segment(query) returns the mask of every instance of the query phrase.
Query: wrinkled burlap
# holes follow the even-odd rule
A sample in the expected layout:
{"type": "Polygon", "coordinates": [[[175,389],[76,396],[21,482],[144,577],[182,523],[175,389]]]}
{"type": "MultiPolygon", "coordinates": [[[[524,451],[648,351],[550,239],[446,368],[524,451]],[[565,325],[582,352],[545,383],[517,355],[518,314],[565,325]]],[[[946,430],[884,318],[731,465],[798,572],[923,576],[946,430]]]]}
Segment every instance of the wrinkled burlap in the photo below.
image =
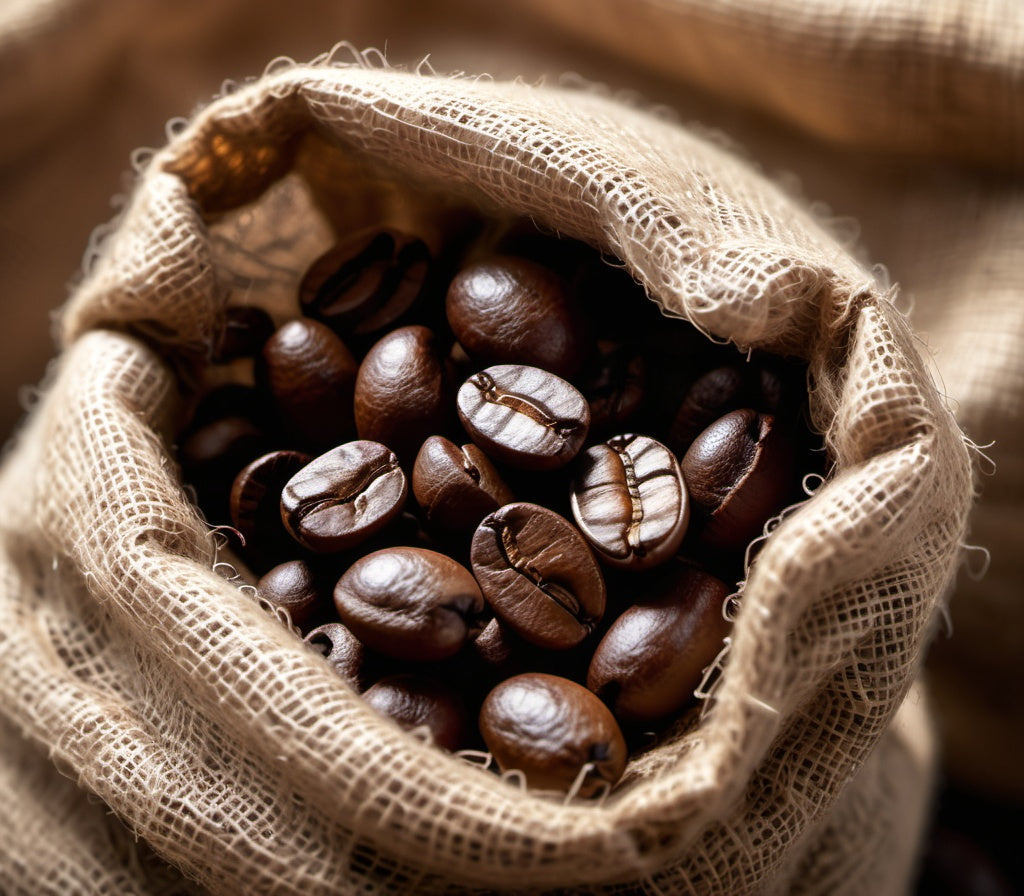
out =
{"type": "Polygon", "coordinates": [[[148,852],[149,848],[202,887],[223,894],[585,889],[606,892],[900,892],[909,881],[925,809],[931,745],[918,698],[908,696],[958,561],[972,494],[969,452],[926,371],[906,322],[864,269],[809,215],[743,162],[680,127],[593,94],[321,64],[278,70],[212,104],[147,163],[124,215],[98,240],[61,325],[66,348],[43,399],[0,475],[0,699],[6,735],[5,790],[31,796],[0,837],[0,880],[9,892],[188,892],[192,887],[148,852]],[[166,440],[177,391],[172,366],[210,342],[226,300],[279,306],[328,232],[313,206],[350,188],[351,208],[330,208],[332,217],[357,221],[401,207],[394,197],[430,204],[466,200],[492,215],[532,216],[540,225],[588,241],[623,260],[667,314],[685,317],[718,338],[808,359],[812,381],[811,406],[835,464],[829,479],[775,528],[749,573],[724,669],[705,717],[636,761],[605,803],[565,805],[527,793],[416,740],[373,712],[287,630],[215,571],[215,541],[184,499],[166,440]],[[43,774],[43,752],[149,844],[135,851],[96,802],[43,774]]]}

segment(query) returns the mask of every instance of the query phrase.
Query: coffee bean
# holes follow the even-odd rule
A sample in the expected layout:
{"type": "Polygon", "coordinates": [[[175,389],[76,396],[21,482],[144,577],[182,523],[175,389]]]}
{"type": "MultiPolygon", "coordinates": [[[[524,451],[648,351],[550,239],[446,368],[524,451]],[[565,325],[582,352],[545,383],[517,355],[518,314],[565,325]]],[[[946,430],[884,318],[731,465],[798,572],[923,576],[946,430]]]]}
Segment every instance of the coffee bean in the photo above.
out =
{"type": "Polygon", "coordinates": [[[755,390],[752,385],[750,372],[747,367],[734,364],[715,368],[701,375],[691,384],[674,416],[666,442],[675,451],[680,454],[684,453],[700,433],[716,420],[733,410],[755,406],[755,390]]]}
{"type": "Polygon", "coordinates": [[[358,691],[362,691],[368,686],[367,675],[368,656],[363,644],[341,623],[327,623],[309,631],[303,640],[311,647],[324,655],[327,661],[337,673],[347,680],[358,691]]]}
{"type": "Polygon", "coordinates": [[[679,466],[672,452],[655,439],[630,434],[615,437],[586,451],[579,461],[578,473],[571,492],[572,513],[582,533],[604,562],[614,566],[646,570],[667,560],[677,551],[685,533],[689,517],[689,501],[679,466]]]}
{"type": "Polygon", "coordinates": [[[281,494],[281,513],[285,526],[294,538],[310,550],[322,553],[333,553],[347,549],[369,538],[401,513],[407,492],[406,479],[393,452],[379,443],[362,440],[344,444],[318,457],[295,474],[286,484],[281,494]]]}
{"type": "Polygon", "coordinates": [[[502,770],[517,769],[525,775],[528,787],[566,792],[579,780],[579,796],[592,796],[617,782],[625,769],[627,754],[623,735],[608,709],[587,689],[566,679],[541,673],[528,673],[511,678],[500,684],[486,697],[480,713],[479,726],[487,747],[502,770]]]}
{"type": "Polygon", "coordinates": [[[359,437],[383,442],[393,449],[404,464],[411,465],[420,446],[427,437],[446,431],[452,418],[450,372],[438,341],[432,331],[422,326],[409,326],[392,331],[373,346],[360,365],[355,390],[355,416],[359,437]]]}
{"type": "Polygon", "coordinates": [[[379,332],[393,325],[411,311],[423,298],[428,284],[431,261],[430,251],[421,239],[392,229],[360,234],[337,244],[316,260],[306,273],[300,286],[299,297],[303,313],[326,324],[341,335],[363,336],[379,332]]]}
{"type": "Polygon", "coordinates": [[[218,335],[212,350],[211,361],[218,364],[224,363],[244,357],[253,357],[261,352],[263,346],[273,333],[275,328],[273,320],[267,312],[255,306],[234,306],[226,308],[223,327],[218,335]]]}
{"type": "Polygon", "coordinates": [[[501,620],[529,642],[542,647],[567,649],[581,642],[598,624],[605,610],[605,587],[603,577],[585,541],[576,529],[561,516],[541,506],[527,503],[512,503],[484,518],[473,536],[471,551],[472,567],[485,597],[501,620]]]}
{"type": "Polygon", "coordinates": [[[791,442],[774,417],[743,408],[725,415],[701,433],[685,454],[680,465],[700,527],[699,538],[702,545],[718,550],[740,550],[761,532],[768,519],[783,509],[793,486],[793,460],[791,442]]]}
{"type": "Polygon", "coordinates": [[[301,629],[306,628],[324,604],[329,603],[328,597],[329,589],[325,589],[323,583],[310,566],[304,560],[290,560],[273,567],[258,580],[256,587],[259,595],[274,606],[288,610],[293,623],[301,629]]]}
{"type": "Polygon", "coordinates": [[[246,416],[224,416],[212,420],[187,434],[179,447],[179,454],[185,474],[195,489],[199,506],[211,524],[225,524],[230,522],[230,492],[235,473],[255,458],[265,453],[268,447],[268,439],[263,430],[246,416]]]}
{"type": "Polygon", "coordinates": [[[539,368],[516,365],[496,365],[472,376],[460,388],[457,397],[458,414],[471,438],[491,456],[510,465],[531,470],[551,470],[565,465],[578,453],[587,435],[590,418],[587,402],[575,388],[560,378],[539,368]]]}
{"type": "Polygon", "coordinates": [[[724,582],[683,562],[673,560],[670,565],[645,575],[637,584],[638,600],[623,612],[611,626],[594,653],[587,678],[587,686],[604,700],[621,723],[633,725],[658,721],[678,711],[688,703],[701,680],[703,670],[717,655],[730,626],[723,616],[723,605],[730,591],[724,582]]]}
{"type": "Polygon", "coordinates": [[[295,554],[295,543],[285,528],[281,516],[281,494],[288,481],[303,467],[314,459],[309,455],[292,451],[275,451],[260,457],[243,467],[234,478],[230,496],[230,514],[232,524],[244,540],[243,553],[252,568],[265,569],[295,554]]]}
{"type": "Polygon", "coordinates": [[[607,340],[597,342],[597,356],[589,366],[583,388],[583,392],[588,401],[591,416],[591,430],[620,429],[636,416],[642,406],[645,395],[646,375],[646,363],[640,351],[636,347],[626,346],[607,340]]]}
{"type": "Polygon", "coordinates": [[[396,547],[375,552],[355,562],[337,583],[334,593],[335,606],[341,619],[367,647],[391,657],[416,661],[438,660],[453,656],[469,638],[475,637],[481,627],[484,602],[479,586],[469,571],[447,556],[429,550],[407,547],[396,547]]]}
{"type": "Polygon", "coordinates": [[[388,677],[376,683],[363,694],[363,698],[375,709],[394,720],[406,730],[423,726],[427,727],[437,745],[450,751],[458,750],[466,741],[469,724],[465,702],[453,686],[436,678],[418,674],[407,673],[388,677]]]}
{"type": "Polygon", "coordinates": [[[302,446],[322,451],[350,438],[354,431],[353,408],[354,385],[358,366],[350,351],[332,331],[322,324],[309,320],[296,320],[283,325],[264,345],[258,376],[270,392],[283,423],[302,446]]]}
{"type": "Polygon", "coordinates": [[[474,444],[460,446],[440,436],[433,436],[424,442],[416,458],[412,476],[412,490],[423,512],[427,525],[445,532],[459,533],[473,530],[482,518],[502,505],[512,501],[512,494],[486,456],[474,444]]]}
{"type": "Polygon", "coordinates": [[[519,363],[541,367],[563,377],[572,377],[581,369],[589,347],[586,319],[560,279],[549,269],[522,258],[498,256],[467,266],[454,277],[447,292],[446,311],[452,331],[470,356],[485,364],[519,363]]]}

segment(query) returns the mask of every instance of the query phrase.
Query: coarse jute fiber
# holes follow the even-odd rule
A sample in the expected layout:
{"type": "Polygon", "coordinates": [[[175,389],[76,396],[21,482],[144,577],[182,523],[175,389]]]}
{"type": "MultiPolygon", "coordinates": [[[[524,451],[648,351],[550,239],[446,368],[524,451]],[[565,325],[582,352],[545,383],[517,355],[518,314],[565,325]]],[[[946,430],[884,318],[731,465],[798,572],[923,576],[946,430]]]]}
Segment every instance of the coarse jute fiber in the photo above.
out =
{"type": "Polygon", "coordinates": [[[19,759],[4,787],[28,797],[1,838],[0,881],[9,892],[377,893],[590,891],[612,893],[896,893],[907,887],[924,813],[930,748],[921,706],[909,695],[959,559],[973,493],[969,450],[927,373],[908,324],[869,275],[817,221],[739,158],[677,125],[590,93],[330,64],[277,68],[208,106],[146,161],[124,214],[102,233],[61,323],[65,348],[43,397],[0,473],[0,701],[8,756],[19,759]],[[411,737],[371,710],[290,632],[215,570],[215,540],[184,498],[168,443],[179,369],[211,343],[227,300],[273,302],[297,282],[323,218],[296,232],[292,213],[329,181],[332,201],[351,184],[355,220],[396,195],[472,203],[488,214],[526,217],[620,257],[666,314],[684,317],[719,339],[803,358],[810,364],[812,413],[834,462],[828,479],[775,527],[748,574],[722,675],[703,716],[635,763],[603,804],[563,803],[527,793],[411,737]],[[106,821],[95,797],[148,845],[137,852],[97,829],[106,821]],[[39,757],[43,753],[94,798],[73,800],[65,783],[45,784],[39,757]],[[263,273],[242,277],[223,261],[241,257],[263,273]],[[52,824],[64,804],[70,821],[52,824]]]}

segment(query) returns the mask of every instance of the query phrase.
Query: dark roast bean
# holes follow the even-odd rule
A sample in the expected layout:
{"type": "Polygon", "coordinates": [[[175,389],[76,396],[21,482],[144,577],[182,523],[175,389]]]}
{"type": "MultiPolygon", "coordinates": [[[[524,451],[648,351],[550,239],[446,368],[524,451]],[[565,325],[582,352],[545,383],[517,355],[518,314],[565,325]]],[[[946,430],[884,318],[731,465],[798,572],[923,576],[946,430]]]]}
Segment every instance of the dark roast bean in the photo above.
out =
{"type": "Polygon", "coordinates": [[[423,326],[409,326],[392,331],[373,346],[360,365],[355,390],[355,416],[359,437],[384,442],[396,452],[404,464],[411,465],[421,444],[427,437],[447,430],[452,417],[450,375],[447,362],[433,332],[423,326]]]}
{"type": "Polygon", "coordinates": [[[305,636],[304,641],[317,651],[323,654],[330,665],[359,692],[368,686],[366,671],[368,660],[367,653],[361,642],[341,623],[329,623],[315,628],[305,636]]]}
{"type": "Polygon", "coordinates": [[[606,596],[603,577],[585,541],[576,529],[561,516],[541,506],[527,503],[515,503],[504,506],[481,521],[473,537],[471,552],[472,567],[484,595],[498,617],[526,640],[541,647],[567,649],[579,643],[595,628],[604,613],[606,596]]]}
{"type": "Polygon", "coordinates": [[[588,350],[586,319],[558,276],[548,269],[523,258],[497,256],[466,267],[455,276],[449,287],[446,302],[448,321],[459,342],[472,357],[485,364],[517,363],[541,367],[563,377],[572,377],[580,370],[588,350]]]}
{"type": "Polygon", "coordinates": [[[388,677],[376,683],[362,695],[367,703],[383,714],[393,719],[406,730],[426,725],[438,746],[451,751],[458,749],[465,743],[469,726],[467,710],[463,699],[453,686],[435,678],[417,674],[407,673],[388,677]]]}
{"type": "Polygon", "coordinates": [[[342,335],[352,334],[358,336],[375,333],[391,326],[422,300],[429,280],[430,252],[423,240],[398,231],[384,230],[360,234],[336,245],[315,261],[305,275],[300,288],[300,303],[304,314],[326,324],[342,335]]]}
{"type": "Polygon", "coordinates": [[[179,447],[179,454],[187,479],[195,487],[198,504],[211,524],[225,524],[230,522],[230,492],[234,476],[238,470],[268,449],[268,439],[264,432],[249,418],[238,416],[226,416],[214,420],[190,432],[179,447]]]}
{"type": "Polygon", "coordinates": [[[323,604],[329,603],[329,589],[325,589],[322,581],[304,560],[290,560],[275,566],[259,579],[256,586],[259,595],[274,606],[288,610],[293,623],[301,629],[306,628],[323,604]]]}
{"type": "Polygon", "coordinates": [[[588,673],[587,686],[605,701],[620,722],[632,725],[656,721],[678,711],[690,701],[706,667],[718,655],[730,625],[723,617],[723,605],[730,592],[724,582],[685,563],[673,560],[670,565],[638,579],[637,589],[640,595],[636,603],[625,610],[612,625],[596,649],[588,673]]]}
{"type": "Polygon", "coordinates": [[[259,376],[271,393],[281,420],[303,445],[322,450],[351,438],[354,427],[352,411],[354,387],[358,366],[350,351],[332,331],[322,324],[309,320],[296,320],[283,325],[264,345],[259,376]]]}
{"type": "Polygon", "coordinates": [[[344,550],[367,539],[400,514],[407,494],[407,483],[396,456],[385,446],[375,442],[361,440],[344,444],[320,456],[304,467],[287,482],[281,496],[281,514],[286,527],[295,539],[311,550],[323,553],[332,553],[344,550]]]}
{"type": "Polygon", "coordinates": [[[339,580],[334,591],[335,606],[341,619],[367,647],[391,657],[416,661],[438,660],[453,656],[469,638],[475,637],[481,627],[484,602],[479,586],[469,571],[447,556],[429,550],[407,547],[397,547],[377,551],[356,561],[339,580]]]}
{"type": "Polygon", "coordinates": [[[486,456],[473,444],[460,446],[438,435],[424,441],[416,458],[412,476],[412,490],[423,512],[427,525],[445,532],[457,533],[473,530],[485,515],[512,501],[512,494],[486,456]]]}
{"type": "Polygon", "coordinates": [[[267,312],[255,306],[232,306],[225,310],[224,325],[215,342],[210,360],[214,363],[223,363],[244,357],[253,357],[260,353],[263,346],[273,333],[275,328],[273,320],[267,312]]]}
{"type": "Polygon", "coordinates": [[[243,554],[254,568],[264,569],[295,554],[295,544],[283,524],[280,507],[282,491],[289,480],[303,467],[314,459],[309,455],[292,451],[276,451],[262,456],[243,467],[234,478],[230,496],[230,512],[232,524],[244,540],[243,554]]]}
{"type": "Polygon", "coordinates": [[[598,351],[597,356],[588,369],[583,391],[589,403],[592,430],[613,428],[620,429],[637,414],[642,405],[645,394],[646,362],[638,349],[602,339],[597,345],[598,351]]]}
{"type": "Polygon", "coordinates": [[[615,437],[587,450],[580,460],[578,474],[571,491],[572,513],[581,531],[603,561],[613,566],[646,570],[667,560],[676,552],[685,534],[689,516],[689,500],[676,458],[668,448],[651,438],[629,434],[615,437]]]}
{"type": "Polygon", "coordinates": [[[479,727],[487,747],[502,770],[517,769],[525,775],[528,787],[567,792],[579,780],[578,795],[587,797],[615,784],[625,769],[627,753],[623,735],[607,707],[588,690],[566,679],[541,673],[528,673],[511,678],[501,683],[486,697],[480,713],[479,727]]]}
{"type": "Polygon", "coordinates": [[[718,550],[740,550],[761,532],[768,519],[783,509],[793,486],[793,459],[790,441],[774,417],[743,408],[725,415],[701,433],[685,454],[680,465],[692,502],[694,513],[700,516],[699,540],[704,546],[718,550]]]}
{"type": "Polygon", "coordinates": [[[677,454],[683,454],[702,431],[715,421],[729,412],[746,407],[755,407],[755,390],[752,385],[750,371],[746,366],[729,365],[715,368],[701,375],[691,384],[673,418],[666,442],[677,454]]]}
{"type": "Polygon", "coordinates": [[[513,466],[533,470],[549,470],[564,466],[578,453],[587,435],[590,418],[587,402],[575,388],[560,378],[539,368],[516,365],[496,365],[472,376],[460,388],[457,397],[458,414],[471,438],[490,455],[513,466]]]}

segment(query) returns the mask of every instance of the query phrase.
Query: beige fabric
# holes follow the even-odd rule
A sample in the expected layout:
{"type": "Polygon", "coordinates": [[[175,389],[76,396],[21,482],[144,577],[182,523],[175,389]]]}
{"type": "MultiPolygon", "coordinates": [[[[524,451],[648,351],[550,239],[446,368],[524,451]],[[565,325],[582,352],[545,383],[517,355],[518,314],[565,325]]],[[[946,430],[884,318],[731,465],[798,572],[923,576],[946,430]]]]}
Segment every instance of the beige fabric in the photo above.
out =
{"type": "Polygon", "coordinates": [[[1016,0],[709,0],[523,0],[532,11],[568,31],[591,39],[622,57],[651,66],[676,79],[701,86],[726,99],[769,112],[816,135],[843,145],[976,160],[1018,170],[1024,163],[1024,7],[1016,0]]]}
{"type": "Polygon", "coordinates": [[[918,353],[910,329],[869,276],[816,221],[742,161],[676,125],[592,94],[347,67],[297,67],[273,73],[211,105],[149,162],[123,218],[99,240],[61,326],[67,350],[44,401],[0,475],[0,705],[5,716],[169,861],[215,893],[458,892],[476,888],[521,892],[566,887],[605,892],[784,892],[799,880],[804,892],[825,892],[840,872],[852,894],[905,884],[920,828],[928,764],[888,730],[917,673],[959,558],[972,491],[969,454],[918,353]],[[488,213],[523,215],[622,257],[662,307],[738,344],[800,354],[812,364],[814,411],[836,464],[831,479],[775,529],[751,571],[716,700],[704,718],[637,762],[604,805],[561,805],[527,793],[409,738],[370,710],[284,628],[213,571],[213,540],[183,500],[162,439],[174,401],[173,376],[140,335],[178,365],[209,341],[225,299],[272,302],[298,277],[310,246],[296,240],[292,265],[254,291],[225,274],[225,246],[273,243],[252,221],[292,233],[288,206],[305,207],[301,174],[326,170],[369,184],[395,183],[414,196],[475,202],[488,213]],[[284,204],[283,214],[231,212],[292,172],[261,201],[284,204]],[[883,840],[852,822],[867,816],[908,834],[883,840]]]}

